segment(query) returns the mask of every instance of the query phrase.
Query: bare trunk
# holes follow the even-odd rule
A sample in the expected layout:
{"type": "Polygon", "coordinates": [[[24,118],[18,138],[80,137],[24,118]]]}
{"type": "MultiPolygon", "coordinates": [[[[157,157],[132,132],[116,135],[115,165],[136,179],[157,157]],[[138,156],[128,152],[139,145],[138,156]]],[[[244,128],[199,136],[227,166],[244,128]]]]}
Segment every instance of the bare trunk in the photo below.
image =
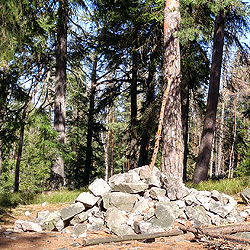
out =
{"type": "MultiPolygon", "coordinates": [[[[14,192],[18,192],[19,191],[20,175],[20,168],[22,155],[23,143],[25,127],[25,123],[28,110],[30,102],[37,92],[38,88],[38,84],[37,84],[32,94],[29,98],[27,102],[25,103],[22,115],[22,122],[20,130],[20,134],[19,141],[17,158],[15,172],[14,191],[14,192]]],[[[38,75],[39,76],[41,72],[39,72],[38,75]]]]}
{"type": "Polygon", "coordinates": [[[188,124],[189,104],[189,85],[191,81],[189,75],[189,72],[184,72],[189,76],[184,77],[182,77],[181,99],[181,104],[182,120],[183,140],[184,146],[183,165],[183,181],[185,182],[187,179],[187,166],[188,146],[188,124]]]}
{"type": "Polygon", "coordinates": [[[211,155],[212,146],[215,128],[217,108],[219,95],[219,87],[222,61],[224,40],[224,29],[225,15],[222,10],[216,18],[215,24],[214,39],[212,61],[209,88],[206,113],[205,118],[203,130],[201,138],[201,143],[192,181],[193,183],[197,183],[207,180],[208,168],[211,155]]]}
{"type": "Polygon", "coordinates": [[[132,53],[132,64],[133,62],[132,69],[132,78],[130,90],[131,104],[131,115],[130,134],[131,138],[130,145],[130,167],[131,169],[136,168],[137,158],[136,151],[137,153],[136,143],[137,145],[137,133],[136,129],[137,119],[137,74],[138,70],[137,59],[137,52],[135,49],[132,53]]]}
{"type": "Polygon", "coordinates": [[[221,175],[222,175],[222,166],[221,166],[223,163],[222,149],[223,147],[223,138],[224,122],[224,117],[225,105],[223,99],[222,100],[222,107],[221,114],[220,131],[220,135],[218,149],[218,163],[217,168],[215,172],[215,174],[217,177],[221,175]]]}
{"type": "Polygon", "coordinates": [[[90,181],[90,174],[93,167],[92,164],[92,159],[93,151],[92,146],[93,134],[94,114],[94,103],[96,90],[97,78],[96,80],[97,62],[97,56],[95,56],[93,64],[92,74],[90,95],[89,102],[88,120],[87,139],[87,144],[86,157],[86,161],[84,173],[84,179],[83,181],[84,185],[88,185],[90,181]]]}
{"type": "Polygon", "coordinates": [[[214,136],[213,141],[211,153],[210,168],[209,174],[210,178],[212,178],[213,172],[214,158],[214,150],[215,138],[214,136]]]}
{"type": "MultiPolygon", "coordinates": [[[[114,132],[112,128],[111,133],[111,143],[110,158],[110,176],[113,176],[114,172],[114,132]]],[[[112,122],[114,125],[115,117],[115,109],[113,106],[112,117],[112,122]]]]}
{"type": "MultiPolygon", "coordinates": [[[[138,167],[144,166],[149,164],[148,154],[149,148],[149,144],[151,128],[151,123],[154,118],[153,116],[152,118],[152,112],[148,112],[149,114],[147,118],[146,116],[145,127],[142,134],[140,144],[140,152],[138,162],[138,167]]],[[[156,71],[156,67],[154,61],[156,60],[157,54],[153,53],[150,58],[149,73],[148,71],[147,83],[146,98],[144,110],[141,111],[143,112],[149,110],[154,99],[154,76],[156,71]]]]}
{"type": "MultiPolygon", "coordinates": [[[[66,140],[65,135],[66,108],[66,74],[67,52],[67,35],[68,5],[67,0],[59,0],[58,18],[59,18],[57,26],[57,36],[56,59],[56,81],[55,92],[54,115],[54,128],[59,134],[58,140],[62,146],[64,145],[66,140]]],[[[61,155],[58,155],[56,162],[52,165],[50,179],[50,185],[53,190],[57,190],[64,186],[65,184],[64,165],[64,161],[61,155]]]]}
{"type": "Polygon", "coordinates": [[[233,141],[232,143],[230,155],[229,168],[228,178],[233,178],[234,162],[234,147],[236,138],[237,126],[237,117],[236,112],[237,112],[236,108],[237,100],[237,95],[235,96],[234,105],[234,119],[233,136],[233,141]]]}
{"type": "Polygon", "coordinates": [[[164,10],[164,37],[163,72],[163,79],[164,89],[169,88],[169,93],[167,97],[166,104],[164,111],[163,128],[163,142],[162,155],[161,168],[163,173],[167,176],[174,176],[183,179],[183,155],[184,151],[183,142],[183,136],[181,114],[181,106],[180,83],[180,55],[179,40],[175,33],[178,31],[180,22],[179,1],[177,0],[166,0],[164,10]]]}

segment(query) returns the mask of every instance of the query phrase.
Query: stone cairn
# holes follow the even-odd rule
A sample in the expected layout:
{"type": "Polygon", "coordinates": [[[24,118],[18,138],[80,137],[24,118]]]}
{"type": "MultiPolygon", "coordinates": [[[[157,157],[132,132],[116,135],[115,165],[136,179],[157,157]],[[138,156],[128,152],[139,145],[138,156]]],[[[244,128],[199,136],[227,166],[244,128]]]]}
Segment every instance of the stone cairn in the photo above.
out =
{"type": "Polygon", "coordinates": [[[62,209],[60,212],[56,211],[51,213],[48,211],[38,212],[37,218],[35,222],[31,222],[18,220],[15,223],[14,231],[18,232],[23,231],[31,231],[54,230],[71,234],[72,237],[85,237],[88,231],[97,231],[101,230],[121,236],[134,234],[162,232],[173,229],[176,222],[186,225],[187,220],[195,227],[243,222],[250,212],[247,210],[242,213],[236,211],[237,202],[231,196],[215,191],[198,191],[192,188],[187,188],[178,178],[170,177],[166,177],[156,168],[151,172],[148,166],[144,166],[139,168],[131,170],[126,173],[114,175],[109,179],[109,184],[102,179],[96,179],[89,187],[89,192],[84,192],[80,194],[72,204],[62,209]],[[72,226],[72,231],[69,230],[69,226],[72,226]]]}

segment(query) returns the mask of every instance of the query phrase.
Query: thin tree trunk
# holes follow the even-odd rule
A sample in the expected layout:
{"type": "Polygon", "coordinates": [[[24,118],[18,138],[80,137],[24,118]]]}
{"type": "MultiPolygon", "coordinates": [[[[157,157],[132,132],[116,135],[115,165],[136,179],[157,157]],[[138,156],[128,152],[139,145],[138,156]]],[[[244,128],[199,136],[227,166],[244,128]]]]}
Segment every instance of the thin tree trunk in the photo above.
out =
{"type": "Polygon", "coordinates": [[[213,172],[214,158],[214,150],[215,138],[214,136],[213,141],[211,153],[210,168],[209,174],[210,178],[212,178],[213,172]]]}
{"type": "MultiPolygon", "coordinates": [[[[65,133],[66,111],[66,81],[67,51],[67,32],[68,10],[68,4],[67,0],[59,0],[58,18],[59,18],[57,25],[57,36],[56,59],[56,81],[55,92],[54,115],[54,128],[59,134],[58,142],[62,145],[64,145],[66,140],[65,133]]],[[[51,169],[50,180],[50,185],[52,190],[57,190],[65,185],[64,161],[61,155],[58,155],[56,162],[52,165],[51,169]]]]}
{"type": "Polygon", "coordinates": [[[187,166],[188,146],[188,124],[189,104],[189,85],[191,80],[190,79],[189,74],[188,72],[184,72],[188,75],[186,77],[182,77],[182,81],[181,96],[181,103],[182,121],[183,137],[184,147],[183,166],[183,180],[184,182],[187,181],[187,166]]]}
{"type": "Polygon", "coordinates": [[[222,10],[216,18],[215,24],[214,39],[212,61],[209,88],[206,113],[205,118],[203,130],[201,138],[201,143],[197,160],[192,180],[193,183],[197,183],[207,180],[208,168],[211,155],[212,146],[215,128],[217,108],[218,104],[219,92],[219,87],[221,71],[222,59],[223,53],[224,37],[225,15],[222,10]]]}
{"type": "Polygon", "coordinates": [[[223,96],[222,98],[222,103],[221,118],[220,131],[220,135],[218,149],[218,166],[215,172],[216,177],[220,176],[222,173],[222,168],[221,166],[223,163],[222,151],[223,145],[223,137],[224,123],[224,119],[225,105],[223,100],[223,96]]]}
{"type": "Polygon", "coordinates": [[[183,153],[184,155],[183,136],[181,115],[180,74],[180,53],[179,40],[176,34],[179,28],[180,21],[179,0],[165,0],[164,15],[164,30],[163,75],[163,83],[164,89],[167,89],[169,84],[169,93],[167,97],[166,104],[164,111],[163,128],[163,142],[161,168],[163,173],[167,176],[174,176],[183,179],[183,153]]]}
{"type": "MultiPolygon", "coordinates": [[[[105,140],[104,138],[104,134],[105,133],[101,132],[101,136],[102,142],[104,149],[105,168],[105,179],[106,183],[108,181],[109,169],[108,153],[109,147],[109,137],[110,129],[108,126],[108,130],[105,136],[105,140]]],[[[106,123],[109,123],[109,117],[110,113],[109,110],[106,118],[106,123]]]]}
{"type": "MultiPolygon", "coordinates": [[[[22,115],[22,121],[20,130],[20,134],[19,141],[17,158],[15,172],[14,191],[14,192],[18,192],[19,191],[20,175],[20,168],[22,155],[23,143],[25,127],[25,122],[29,106],[30,102],[37,92],[38,88],[38,84],[37,84],[32,94],[29,98],[27,102],[25,103],[22,115]]],[[[39,72],[38,75],[39,76],[41,72],[39,72]]]]}
{"type": "Polygon", "coordinates": [[[234,119],[233,136],[233,141],[232,143],[230,155],[229,168],[228,178],[233,178],[234,162],[234,147],[236,138],[237,126],[237,117],[236,112],[237,112],[236,108],[237,100],[237,94],[234,101],[234,119]]]}
{"type": "MultiPolygon", "coordinates": [[[[151,128],[151,122],[154,118],[152,116],[152,112],[148,112],[149,116],[145,118],[147,119],[145,122],[145,127],[142,134],[140,145],[140,152],[138,162],[138,167],[144,166],[149,164],[148,153],[149,148],[149,144],[151,128]]],[[[146,96],[145,107],[143,111],[142,112],[149,110],[154,99],[154,77],[156,70],[156,65],[155,61],[157,56],[156,52],[150,55],[150,62],[148,75],[147,80],[147,92],[146,96]]]]}
{"type": "Polygon", "coordinates": [[[90,174],[93,166],[92,165],[92,157],[93,153],[92,142],[93,138],[94,110],[94,103],[96,90],[97,78],[96,80],[97,66],[97,55],[95,55],[92,72],[91,82],[91,86],[89,103],[88,120],[87,139],[86,161],[85,165],[83,185],[88,185],[90,181],[90,174]]]}
{"type": "Polygon", "coordinates": [[[136,157],[137,159],[136,155],[137,149],[136,150],[137,138],[137,133],[136,129],[137,119],[137,75],[138,71],[137,58],[137,52],[135,49],[132,53],[132,64],[133,62],[132,69],[132,77],[130,89],[131,105],[131,115],[130,134],[131,138],[130,145],[130,167],[131,169],[136,168],[136,162],[137,164],[136,157]]]}
{"type": "MultiPolygon", "coordinates": [[[[111,143],[110,158],[110,176],[113,176],[114,172],[114,131],[115,130],[111,129],[111,143]]],[[[115,109],[113,106],[113,111],[111,108],[112,112],[111,114],[112,116],[112,124],[114,124],[115,118],[115,109]]]]}

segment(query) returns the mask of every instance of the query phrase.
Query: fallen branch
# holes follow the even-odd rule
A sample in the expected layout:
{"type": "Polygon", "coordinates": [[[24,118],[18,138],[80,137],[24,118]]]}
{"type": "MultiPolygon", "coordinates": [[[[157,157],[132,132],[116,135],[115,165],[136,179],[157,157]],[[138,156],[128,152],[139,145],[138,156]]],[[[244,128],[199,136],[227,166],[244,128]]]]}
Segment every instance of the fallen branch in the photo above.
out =
{"type": "Polygon", "coordinates": [[[152,239],[162,237],[166,237],[179,235],[183,234],[183,231],[179,230],[175,230],[173,231],[167,232],[163,232],[144,234],[137,234],[121,236],[111,237],[100,238],[92,239],[84,239],[82,244],[83,246],[87,246],[101,244],[107,243],[118,242],[134,240],[141,240],[152,239]]]}
{"type": "Polygon", "coordinates": [[[233,233],[240,232],[245,232],[250,231],[250,223],[243,223],[241,224],[237,224],[221,226],[211,227],[198,228],[192,227],[179,226],[179,230],[180,229],[183,231],[187,231],[191,232],[195,234],[200,234],[209,235],[207,234],[213,235],[211,234],[220,235],[229,235],[233,233]]]}
{"type": "Polygon", "coordinates": [[[244,224],[239,224],[229,225],[214,227],[197,228],[191,227],[179,226],[179,229],[183,230],[185,232],[191,232],[196,236],[200,235],[204,235],[213,238],[220,238],[220,239],[232,241],[245,244],[250,244],[250,239],[248,239],[231,235],[232,234],[238,232],[246,232],[250,231],[250,223],[242,223],[244,224]]]}

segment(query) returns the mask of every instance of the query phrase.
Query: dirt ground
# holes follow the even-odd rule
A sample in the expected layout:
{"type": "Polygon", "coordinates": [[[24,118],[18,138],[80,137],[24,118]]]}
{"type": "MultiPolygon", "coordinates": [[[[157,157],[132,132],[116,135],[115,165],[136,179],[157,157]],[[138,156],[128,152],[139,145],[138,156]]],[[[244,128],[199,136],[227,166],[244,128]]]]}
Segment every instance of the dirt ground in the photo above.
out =
{"type": "MultiPolygon", "coordinates": [[[[99,250],[142,250],[146,249],[163,250],[189,250],[196,249],[194,250],[209,249],[250,249],[248,245],[235,242],[226,242],[222,240],[215,239],[203,238],[194,241],[190,241],[193,237],[187,235],[184,237],[180,236],[156,238],[155,241],[128,241],[90,246],[82,246],[83,238],[72,238],[70,234],[58,232],[44,232],[40,233],[32,232],[15,233],[10,230],[14,228],[14,222],[18,219],[34,222],[38,211],[43,211],[47,210],[51,212],[55,211],[59,211],[64,207],[68,206],[70,204],[57,204],[55,205],[47,205],[45,206],[37,205],[19,206],[3,216],[0,216],[0,249],[9,250],[27,250],[31,249],[40,250],[74,250],[81,249],[88,250],[92,249],[99,250]],[[28,211],[31,215],[24,215],[28,211]]],[[[108,237],[114,236],[101,231],[99,232],[88,232],[86,238],[88,239],[108,237]]],[[[71,227],[67,228],[72,231],[71,227]]],[[[240,207],[241,211],[244,208],[240,207]]]]}

